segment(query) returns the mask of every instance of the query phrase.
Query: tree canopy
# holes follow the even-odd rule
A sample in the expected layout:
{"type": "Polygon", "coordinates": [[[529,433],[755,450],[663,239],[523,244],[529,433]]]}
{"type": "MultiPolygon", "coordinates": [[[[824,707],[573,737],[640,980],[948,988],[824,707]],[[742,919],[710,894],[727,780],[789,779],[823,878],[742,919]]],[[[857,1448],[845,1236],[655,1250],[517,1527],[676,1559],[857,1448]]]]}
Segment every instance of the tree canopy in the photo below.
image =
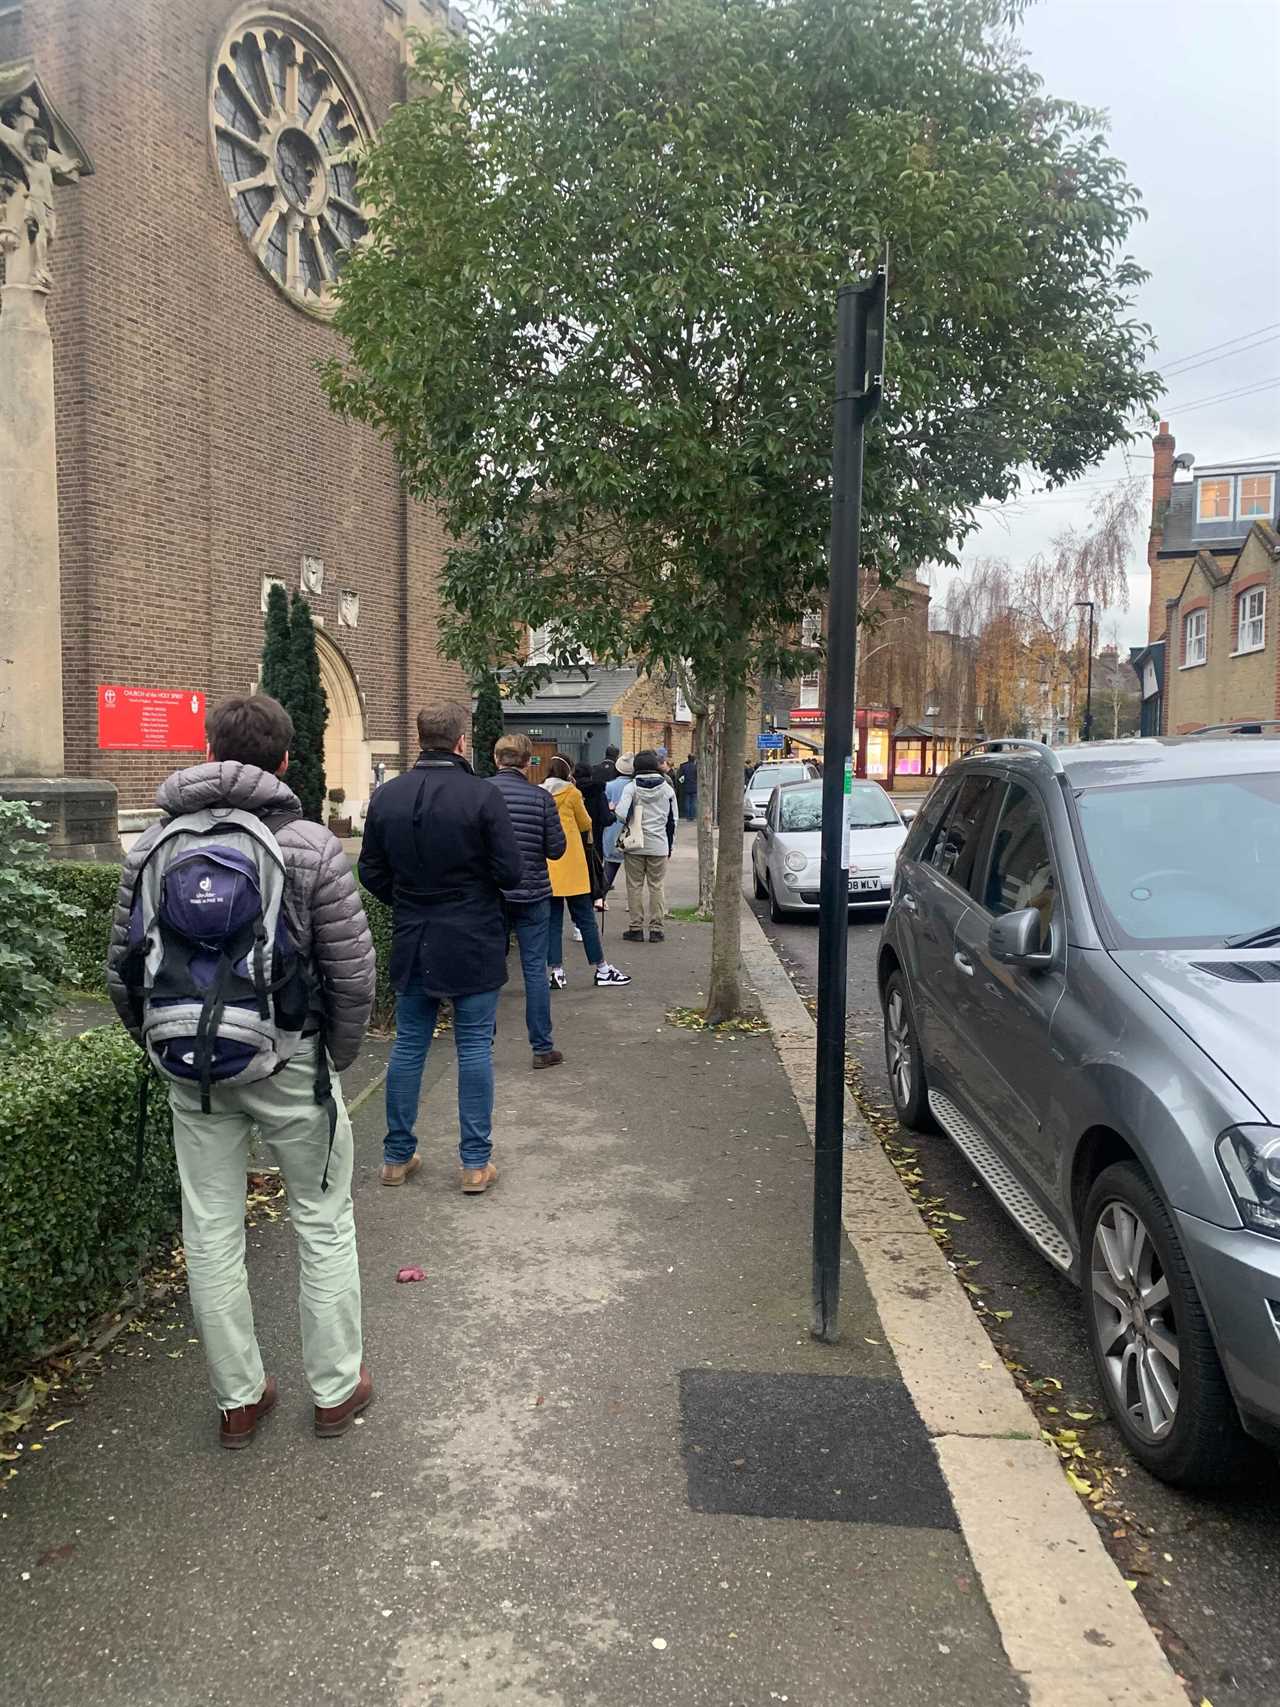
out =
{"type": "Polygon", "coordinates": [[[517,623],[554,621],[596,655],[691,663],[707,684],[795,667],[791,628],[824,592],[830,499],[830,415],[836,287],[891,249],[887,401],[867,453],[863,559],[887,581],[928,560],[949,560],[978,503],[1008,496],[1024,466],[1052,485],[1077,475],[1135,429],[1157,383],[1143,368],[1150,335],[1130,314],[1141,272],[1123,250],[1139,197],[1106,147],[1101,114],[1048,96],[1012,36],[1021,0],[498,0],[498,26],[469,39],[433,31],[419,45],[420,96],[393,112],[362,170],[372,240],[343,273],[338,317],[351,357],[325,376],[332,403],[391,437],[412,492],[438,507],[455,541],[445,572],[444,647],[474,671],[488,667],[517,623]]]}

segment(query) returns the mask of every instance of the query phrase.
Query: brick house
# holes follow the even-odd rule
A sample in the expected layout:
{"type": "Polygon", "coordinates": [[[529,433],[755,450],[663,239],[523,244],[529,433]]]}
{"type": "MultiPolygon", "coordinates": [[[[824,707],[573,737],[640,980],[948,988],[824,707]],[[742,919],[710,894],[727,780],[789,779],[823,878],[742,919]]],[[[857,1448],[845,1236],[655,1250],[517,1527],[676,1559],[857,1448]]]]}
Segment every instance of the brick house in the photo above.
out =
{"type": "MultiPolygon", "coordinates": [[[[896,776],[900,732],[905,766],[918,775],[923,763],[919,724],[926,711],[929,665],[929,586],[910,575],[889,590],[878,585],[861,600],[865,619],[859,624],[854,743],[855,774],[880,780],[891,786],[896,776]]],[[[761,693],[761,715],[772,711],[776,727],[821,746],[824,727],[823,689],[824,677],[820,660],[815,656],[815,668],[777,694],[761,693]]],[[[820,648],[826,625],[825,609],[806,618],[800,642],[820,648]]]]}
{"type": "Polygon", "coordinates": [[[405,497],[390,449],[370,430],[334,418],[320,393],[317,365],[342,350],[328,319],[331,282],[364,228],[350,155],[406,95],[406,28],[450,22],[425,0],[309,0],[295,8],[217,0],[12,0],[0,6],[0,62],[29,60],[93,157],[95,175],[60,192],[50,315],[55,354],[67,770],[117,783],[122,809],[150,807],[157,780],[194,756],[190,750],[114,751],[100,746],[99,694],[106,684],[197,692],[211,700],[252,689],[258,677],[265,591],[272,580],[307,593],[320,626],[321,668],[331,707],[325,769],[358,812],[377,760],[394,772],[417,751],[412,719],[422,701],[464,692],[462,678],[437,654],[438,574],[446,543],[435,517],[405,497]]]}
{"type": "Polygon", "coordinates": [[[1164,422],[1154,440],[1153,501],[1148,560],[1152,575],[1147,645],[1132,649],[1130,657],[1143,688],[1142,733],[1185,733],[1207,724],[1280,718],[1280,638],[1275,630],[1280,599],[1280,458],[1194,468],[1194,458],[1175,456],[1175,442],[1164,422]],[[1195,470],[1188,479],[1176,480],[1178,469],[1195,470]]]}

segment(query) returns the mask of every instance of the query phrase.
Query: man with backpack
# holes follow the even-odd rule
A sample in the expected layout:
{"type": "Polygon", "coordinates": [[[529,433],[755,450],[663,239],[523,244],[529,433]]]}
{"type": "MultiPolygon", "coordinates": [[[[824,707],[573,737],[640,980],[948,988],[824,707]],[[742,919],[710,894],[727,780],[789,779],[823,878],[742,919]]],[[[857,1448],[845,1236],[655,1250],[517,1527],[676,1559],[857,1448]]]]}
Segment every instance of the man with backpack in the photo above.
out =
{"type": "Polygon", "coordinates": [[[288,713],[270,696],[224,700],[207,720],[208,762],[172,774],[157,791],[165,819],[141,837],[125,861],[108,954],[108,990],[123,1022],[168,1084],[183,1209],[183,1232],[191,1300],[220,1414],[221,1445],[244,1448],[277,1400],[276,1379],[265,1375],[258,1347],[244,1261],[245,1188],[253,1127],[283,1175],[298,1243],[303,1356],[318,1437],[340,1436],[373,1401],[373,1382],[362,1360],[361,1298],[351,1194],[353,1140],[339,1085],[333,1074],[355,1061],[371,1011],[375,984],[375,948],[343,848],[326,828],[303,819],[301,804],[284,781],[294,729],[288,713]]]}
{"type": "Polygon", "coordinates": [[[422,1077],[442,999],[451,1000],[458,1070],[461,1188],[466,1195],[483,1195],[498,1178],[492,1158],[493,1044],[499,993],[506,980],[507,925],[502,894],[520,886],[525,867],[502,792],[475,776],[463,753],[471,714],[463,706],[451,703],[419,712],[417,722],[422,751],[415,767],[386,783],[371,803],[365,826],[359,867],[362,883],[393,910],[390,978],[396,993],[396,1035],[386,1079],[387,1128],[381,1184],[401,1187],[420,1165],[416,1125],[422,1077]]]}

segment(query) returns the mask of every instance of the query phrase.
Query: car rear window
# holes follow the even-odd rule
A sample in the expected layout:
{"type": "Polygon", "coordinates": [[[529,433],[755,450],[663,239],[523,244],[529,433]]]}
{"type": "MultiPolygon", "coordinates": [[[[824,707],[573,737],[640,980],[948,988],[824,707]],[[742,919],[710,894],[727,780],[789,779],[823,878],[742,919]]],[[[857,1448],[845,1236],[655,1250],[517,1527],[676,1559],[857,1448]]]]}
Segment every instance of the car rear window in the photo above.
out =
{"type": "Polygon", "coordinates": [[[1208,946],[1280,924],[1280,772],[1218,778],[1204,778],[1083,790],[1075,796],[1087,862],[1108,923],[1120,946],[1166,947],[1208,946]]]}
{"type": "Polygon", "coordinates": [[[754,772],[749,786],[752,791],[759,792],[770,789],[778,785],[807,780],[810,773],[804,764],[773,764],[760,767],[754,772]]]}

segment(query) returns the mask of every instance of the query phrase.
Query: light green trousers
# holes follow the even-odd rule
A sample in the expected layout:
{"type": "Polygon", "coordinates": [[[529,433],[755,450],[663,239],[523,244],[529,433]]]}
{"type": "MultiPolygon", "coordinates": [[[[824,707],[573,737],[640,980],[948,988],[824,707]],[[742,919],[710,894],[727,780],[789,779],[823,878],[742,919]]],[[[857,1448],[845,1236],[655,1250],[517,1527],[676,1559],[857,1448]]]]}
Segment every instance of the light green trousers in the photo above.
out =
{"type": "Polygon", "coordinates": [[[351,1192],[353,1133],[335,1075],[338,1120],[326,1191],[320,1190],[328,1145],[328,1117],[314,1099],[315,1041],[309,1041],[276,1076],[250,1084],[213,1087],[210,1114],[201,1113],[199,1089],[171,1082],[169,1090],[183,1207],[183,1232],[191,1300],[217,1404],[223,1410],[255,1403],[263,1392],[265,1374],[256,1336],[246,1271],[244,1218],[251,1129],[256,1124],[271,1160],[281,1168],[298,1243],[303,1363],[315,1405],[328,1407],[343,1403],[358,1383],[362,1355],[361,1296],[351,1192]]]}

